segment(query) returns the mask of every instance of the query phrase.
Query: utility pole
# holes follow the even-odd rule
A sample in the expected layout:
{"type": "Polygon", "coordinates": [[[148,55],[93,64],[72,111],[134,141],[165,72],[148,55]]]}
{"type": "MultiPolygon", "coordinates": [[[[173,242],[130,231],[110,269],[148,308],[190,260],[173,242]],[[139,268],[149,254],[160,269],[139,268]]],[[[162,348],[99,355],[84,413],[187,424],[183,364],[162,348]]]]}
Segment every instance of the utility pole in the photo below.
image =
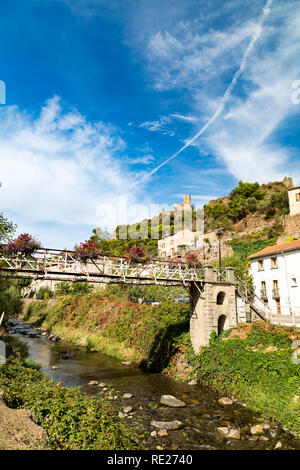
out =
{"type": "Polygon", "coordinates": [[[218,236],[218,240],[219,258],[219,279],[221,282],[222,278],[222,270],[221,253],[221,239],[223,235],[223,233],[222,229],[219,229],[216,233],[217,238],[218,236]]]}

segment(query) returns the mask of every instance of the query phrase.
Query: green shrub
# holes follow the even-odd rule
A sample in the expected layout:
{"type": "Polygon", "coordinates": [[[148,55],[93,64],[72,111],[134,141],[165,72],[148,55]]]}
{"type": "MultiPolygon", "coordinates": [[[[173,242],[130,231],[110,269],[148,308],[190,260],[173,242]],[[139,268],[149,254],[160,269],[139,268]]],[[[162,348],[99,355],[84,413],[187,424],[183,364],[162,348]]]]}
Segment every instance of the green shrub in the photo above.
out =
{"type": "Polygon", "coordinates": [[[7,281],[0,289],[0,316],[4,311],[6,316],[12,316],[21,314],[22,310],[23,303],[21,297],[21,284],[17,281],[7,281]]]}
{"type": "Polygon", "coordinates": [[[291,337],[295,336],[295,332],[288,328],[269,325],[254,324],[246,339],[235,338],[223,340],[231,331],[224,332],[220,337],[212,335],[209,347],[204,347],[199,355],[192,355],[192,359],[187,359],[194,367],[197,375],[201,382],[224,394],[232,394],[249,405],[253,409],[275,419],[280,422],[282,426],[296,432],[300,435],[300,402],[294,398],[299,395],[300,381],[300,366],[292,363],[291,337]],[[270,352],[265,350],[272,345],[270,352]]]}
{"type": "Polygon", "coordinates": [[[57,450],[96,450],[100,449],[113,450],[132,450],[137,447],[124,424],[117,416],[117,412],[105,398],[93,398],[85,396],[77,389],[63,387],[61,383],[54,384],[40,372],[30,367],[25,367],[19,360],[10,358],[0,369],[0,388],[7,392],[6,405],[15,408],[31,409],[37,417],[40,425],[46,430],[51,448],[57,450]]]}
{"type": "Polygon", "coordinates": [[[47,297],[45,298],[45,294],[48,294],[48,298],[52,298],[53,297],[53,293],[49,287],[47,286],[43,287],[40,287],[37,293],[36,294],[36,298],[38,299],[47,299],[47,297]]]}
{"type": "Polygon", "coordinates": [[[66,295],[82,295],[87,294],[93,291],[94,287],[92,284],[85,282],[73,282],[63,281],[59,283],[58,283],[55,290],[55,295],[59,296],[66,295]]]}

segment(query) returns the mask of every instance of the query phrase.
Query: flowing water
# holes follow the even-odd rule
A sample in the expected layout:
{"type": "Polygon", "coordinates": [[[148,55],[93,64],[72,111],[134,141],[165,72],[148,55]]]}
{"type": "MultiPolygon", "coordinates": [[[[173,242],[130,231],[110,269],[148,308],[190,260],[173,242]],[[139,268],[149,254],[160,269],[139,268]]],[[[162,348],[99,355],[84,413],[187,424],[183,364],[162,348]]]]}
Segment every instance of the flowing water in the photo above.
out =
{"type": "Polygon", "coordinates": [[[125,365],[119,360],[100,352],[91,352],[84,348],[78,348],[64,341],[53,342],[26,324],[14,320],[15,324],[8,327],[8,331],[28,345],[30,356],[41,365],[42,372],[57,382],[61,380],[66,387],[79,386],[84,393],[98,396],[111,391],[113,405],[123,412],[124,407],[131,406],[133,411],[125,414],[124,419],[129,427],[137,428],[139,439],[147,449],[187,449],[191,450],[204,449],[273,449],[280,440],[283,449],[300,449],[300,442],[291,434],[285,431],[274,421],[265,419],[240,404],[235,403],[231,405],[223,406],[218,403],[219,395],[200,385],[193,386],[175,382],[158,373],[143,372],[139,367],[125,365]],[[162,437],[151,437],[151,432],[157,429],[150,424],[152,420],[161,421],[180,420],[184,427],[175,431],[169,431],[168,436],[162,437]],[[183,408],[171,408],[160,405],[161,395],[172,395],[184,401],[187,406],[183,408]],[[216,431],[218,427],[231,427],[240,431],[241,439],[227,439],[220,437],[216,431]],[[249,430],[251,425],[269,423],[271,428],[263,432],[268,440],[264,441],[258,436],[251,436],[249,430]],[[106,384],[108,391],[104,392],[98,385],[87,385],[92,380],[106,384]],[[134,396],[129,399],[122,398],[124,393],[129,393],[134,396]],[[119,391],[118,399],[113,399],[119,391]],[[66,351],[72,352],[66,356],[66,351]],[[58,367],[54,371],[51,367],[58,367]]]}

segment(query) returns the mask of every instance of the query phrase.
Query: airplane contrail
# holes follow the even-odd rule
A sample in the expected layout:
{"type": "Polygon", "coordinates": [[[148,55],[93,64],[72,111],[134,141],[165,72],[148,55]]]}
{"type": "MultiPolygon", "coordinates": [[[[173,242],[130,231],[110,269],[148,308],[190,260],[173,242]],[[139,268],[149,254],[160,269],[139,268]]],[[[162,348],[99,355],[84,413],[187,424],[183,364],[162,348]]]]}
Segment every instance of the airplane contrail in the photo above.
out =
{"type": "Polygon", "coordinates": [[[161,167],[165,165],[172,160],[181,153],[188,147],[209,128],[222,112],[224,108],[226,103],[230,97],[233,90],[239,78],[246,66],[248,57],[261,34],[261,27],[266,18],[270,12],[270,8],[272,4],[273,0],[268,0],[263,10],[263,13],[261,18],[257,25],[256,30],[244,54],[239,68],[234,75],[232,80],[225,93],[216,111],[202,128],[198,132],[195,136],[191,138],[188,142],[175,153],[151,171],[148,176],[150,176],[157,172],[161,167]]]}

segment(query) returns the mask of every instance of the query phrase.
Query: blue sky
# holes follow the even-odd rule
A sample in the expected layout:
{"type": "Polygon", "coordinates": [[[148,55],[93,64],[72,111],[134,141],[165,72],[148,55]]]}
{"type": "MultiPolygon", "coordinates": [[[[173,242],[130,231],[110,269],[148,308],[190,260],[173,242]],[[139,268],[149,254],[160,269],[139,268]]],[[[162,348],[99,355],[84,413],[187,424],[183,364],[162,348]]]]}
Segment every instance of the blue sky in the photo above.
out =
{"type": "Polygon", "coordinates": [[[181,200],[183,193],[192,193],[194,203],[202,204],[213,198],[227,194],[239,180],[266,182],[290,176],[300,185],[299,146],[300,105],[291,99],[300,76],[299,64],[300,42],[300,5],[298,1],[276,0],[211,0],[164,0],[2,0],[0,23],[0,79],[6,83],[6,105],[0,105],[1,210],[18,224],[18,230],[32,233],[46,246],[63,248],[88,238],[93,227],[105,226],[112,230],[117,223],[137,221],[156,212],[157,205],[168,207],[181,200]],[[176,157],[155,171],[159,166],[191,140],[219,109],[221,102],[224,107],[203,134],[176,157]],[[242,64],[242,69],[225,103],[223,97],[242,64]]]}

